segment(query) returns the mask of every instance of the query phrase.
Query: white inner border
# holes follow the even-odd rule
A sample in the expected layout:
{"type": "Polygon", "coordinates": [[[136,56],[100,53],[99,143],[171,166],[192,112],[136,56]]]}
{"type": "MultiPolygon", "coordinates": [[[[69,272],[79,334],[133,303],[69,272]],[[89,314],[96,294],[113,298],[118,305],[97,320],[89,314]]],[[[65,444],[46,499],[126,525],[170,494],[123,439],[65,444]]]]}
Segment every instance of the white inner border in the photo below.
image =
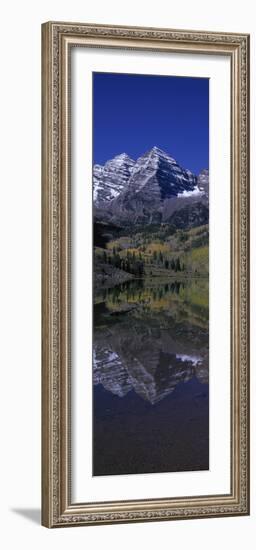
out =
{"type": "Polygon", "coordinates": [[[71,120],[72,150],[71,154],[72,168],[72,503],[116,500],[157,498],[230,493],[230,110],[230,61],[228,57],[207,55],[144,52],[76,47],[72,49],[71,60],[72,109],[71,120]],[[202,472],[169,473],[92,477],[92,470],[92,248],[92,71],[205,77],[210,78],[210,470],[202,472]]]}

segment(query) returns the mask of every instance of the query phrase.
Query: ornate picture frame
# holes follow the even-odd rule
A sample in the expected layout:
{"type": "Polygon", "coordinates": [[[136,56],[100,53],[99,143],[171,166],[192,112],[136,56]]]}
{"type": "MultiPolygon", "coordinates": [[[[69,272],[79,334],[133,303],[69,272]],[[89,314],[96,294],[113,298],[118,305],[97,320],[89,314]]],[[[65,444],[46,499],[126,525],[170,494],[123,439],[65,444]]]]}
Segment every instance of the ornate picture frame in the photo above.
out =
{"type": "Polygon", "coordinates": [[[81,525],[91,525],[243,515],[249,515],[249,35],[244,34],[178,30],[53,22],[42,24],[42,524],[47,527],[59,527],[81,525]],[[72,369],[71,346],[71,251],[72,247],[71,228],[71,176],[70,53],[73,47],[89,47],[137,51],[153,51],[156,56],[161,52],[174,52],[178,54],[203,54],[229,57],[231,70],[231,134],[230,138],[231,156],[230,162],[231,184],[231,314],[230,318],[231,338],[231,390],[230,493],[220,494],[181,496],[166,498],[135,499],[72,503],[71,462],[72,457],[71,432],[71,373],[72,369]]]}

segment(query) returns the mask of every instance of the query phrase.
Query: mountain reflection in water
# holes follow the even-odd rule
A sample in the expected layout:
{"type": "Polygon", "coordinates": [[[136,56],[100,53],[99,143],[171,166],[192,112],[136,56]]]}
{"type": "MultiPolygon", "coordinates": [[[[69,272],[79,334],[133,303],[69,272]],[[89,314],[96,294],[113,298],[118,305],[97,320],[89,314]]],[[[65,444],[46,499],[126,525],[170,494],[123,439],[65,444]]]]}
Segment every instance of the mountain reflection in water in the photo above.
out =
{"type": "Polygon", "coordinates": [[[151,280],[134,280],[110,289],[95,290],[93,369],[94,397],[94,440],[93,475],[101,475],[208,469],[209,455],[208,420],[208,375],[209,371],[208,350],[208,281],[204,279],[195,279],[189,282],[151,280]]]}

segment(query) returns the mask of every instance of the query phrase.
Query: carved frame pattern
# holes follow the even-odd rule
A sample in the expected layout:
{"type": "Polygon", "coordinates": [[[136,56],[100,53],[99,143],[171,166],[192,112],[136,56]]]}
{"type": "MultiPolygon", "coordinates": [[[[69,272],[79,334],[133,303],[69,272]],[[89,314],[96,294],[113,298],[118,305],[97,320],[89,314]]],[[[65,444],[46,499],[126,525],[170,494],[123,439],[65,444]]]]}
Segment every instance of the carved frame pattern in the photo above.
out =
{"type": "Polygon", "coordinates": [[[42,253],[42,478],[42,524],[49,527],[196,518],[249,514],[249,36],[244,34],[202,32],[164,29],[110,26],[54,22],[43,24],[42,29],[42,253]],[[70,213],[69,60],[70,47],[85,46],[152,50],[156,52],[167,51],[229,55],[231,62],[231,94],[232,100],[231,131],[232,243],[232,343],[232,407],[231,476],[231,493],[227,495],[94,503],[86,503],[75,505],[71,503],[70,428],[70,310],[70,213]]]}

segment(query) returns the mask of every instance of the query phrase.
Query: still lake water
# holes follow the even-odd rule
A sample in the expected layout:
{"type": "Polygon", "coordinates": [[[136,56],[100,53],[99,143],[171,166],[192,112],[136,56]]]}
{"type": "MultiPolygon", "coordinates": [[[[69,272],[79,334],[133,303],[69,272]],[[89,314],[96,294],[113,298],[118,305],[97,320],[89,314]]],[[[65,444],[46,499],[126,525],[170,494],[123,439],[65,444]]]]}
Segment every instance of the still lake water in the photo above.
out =
{"type": "Polygon", "coordinates": [[[209,372],[208,279],[199,279],[180,282],[170,279],[133,280],[110,289],[95,290],[94,299],[93,400],[93,475],[109,475],[200,470],[207,470],[209,466],[209,372]]]}

